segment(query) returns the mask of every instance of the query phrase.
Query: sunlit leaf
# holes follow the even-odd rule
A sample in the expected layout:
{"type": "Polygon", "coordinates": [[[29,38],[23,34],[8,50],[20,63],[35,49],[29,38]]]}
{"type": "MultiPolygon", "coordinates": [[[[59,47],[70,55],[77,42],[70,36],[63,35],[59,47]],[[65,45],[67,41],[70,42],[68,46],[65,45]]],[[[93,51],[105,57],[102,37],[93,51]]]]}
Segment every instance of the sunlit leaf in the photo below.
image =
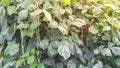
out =
{"type": "Polygon", "coordinates": [[[3,18],[5,15],[5,8],[4,7],[0,7],[0,18],[3,18]]]}
{"type": "Polygon", "coordinates": [[[12,0],[1,0],[1,3],[4,5],[9,5],[11,1],[12,0]]]}
{"type": "Polygon", "coordinates": [[[35,58],[35,56],[33,54],[31,57],[30,55],[27,59],[27,63],[29,64],[32,64],[34,62],[35,58]]]}
{"type": "Polygon", "coordinates": [[[10,15],[16,13],[16,7],[14,6],[8,6],[7,9],[8,14],[10,15]]]}
{"type": "Polygon", "coordinates": [[[97,34],[98,32],[98,28],[97,30],[94,26],[90,26],[89,29],[89,31],[93,34],[97,34]]]}
{"type": "Polygon", "coordinates": [[[50,21],[52,22],[49,22],[48,27],[53,28],[58,28],[58,22],[54,21],[50,21]]]}
{"type": "Polygon", "coordinates": [[[39,10],[36,10],[29,15],[34,16],[41,14],[42,13],[42,9],[37,9],[39,10]]]}
{"type": "Polygon", "coordinates": [[[58,26],[58,28],[62,33],[64,35],[68,34],[67,30],[63,27],[62,26],[58,26]]]}
{"type": "Polygon", "coordinates": [[[49,21],[52,21],[52,16],[51,15],[47,10],[43,9],[43,12],[46,17],[49,21]]]}

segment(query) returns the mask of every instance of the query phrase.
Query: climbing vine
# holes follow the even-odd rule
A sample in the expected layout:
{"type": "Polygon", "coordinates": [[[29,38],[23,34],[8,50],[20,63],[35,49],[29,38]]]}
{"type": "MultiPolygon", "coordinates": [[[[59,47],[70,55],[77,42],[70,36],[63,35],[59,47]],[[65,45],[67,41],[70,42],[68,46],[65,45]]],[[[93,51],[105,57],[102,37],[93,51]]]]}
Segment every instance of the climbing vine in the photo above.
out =
{"type": "Polygon", "coordinates": [[[120,12],[120,1],[118,0],[0,0],[0,68],[119,68],[120,66],[120,12]]]}

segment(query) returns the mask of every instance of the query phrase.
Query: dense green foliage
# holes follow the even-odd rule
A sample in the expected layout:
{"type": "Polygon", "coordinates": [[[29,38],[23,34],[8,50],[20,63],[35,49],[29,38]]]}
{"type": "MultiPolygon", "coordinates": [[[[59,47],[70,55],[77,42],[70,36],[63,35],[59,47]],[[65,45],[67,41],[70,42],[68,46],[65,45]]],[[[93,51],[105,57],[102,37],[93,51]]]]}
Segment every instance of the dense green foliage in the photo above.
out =
{"type": "Polygon", "coordinates": [[[0,68],[120,68],[120,1],[118,0],[0,0],[0,68]]]}

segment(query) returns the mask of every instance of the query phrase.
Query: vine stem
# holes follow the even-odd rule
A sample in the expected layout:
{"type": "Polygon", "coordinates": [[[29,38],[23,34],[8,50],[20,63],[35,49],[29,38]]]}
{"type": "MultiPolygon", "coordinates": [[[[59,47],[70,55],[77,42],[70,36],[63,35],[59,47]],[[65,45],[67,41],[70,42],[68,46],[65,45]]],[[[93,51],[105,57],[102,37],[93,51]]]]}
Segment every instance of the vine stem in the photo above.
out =
{"type": "MultiPolygon", "coordinates": [[[[37,50],[38,48],[38,44],[40,40],[39,27],[39,22],[40,22],[39,18],[40,18],[38,14],[35,18],[35,19],[37,22],[36,34],[37,46],[37,50]]],[[[37,0],[34,0],[35,4],[35,6],[34,10],[39,9],[39,4],[37,0]]]]}
{"type": "MultiPolygon", "coordinates": [[[[20,29],[21,35],[21,49],[23,55],[24,53],[24,38],[22,33],[22,29],[20,29]]],[[[25,58],[23,56],[24,64],[25,66],[25,58]]]]}

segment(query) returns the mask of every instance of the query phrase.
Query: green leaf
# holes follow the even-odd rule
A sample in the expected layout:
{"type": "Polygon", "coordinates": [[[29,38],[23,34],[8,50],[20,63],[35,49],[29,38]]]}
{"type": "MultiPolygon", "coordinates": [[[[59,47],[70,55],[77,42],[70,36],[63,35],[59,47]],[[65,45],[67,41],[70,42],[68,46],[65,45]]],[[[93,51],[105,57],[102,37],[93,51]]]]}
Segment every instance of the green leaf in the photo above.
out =
{"type": "Polygon", "coordinates": [[[114,43],[119,46],[120,46],[120,42],[118,38],[119,37],[113,36],[112,40],[113,42],[114,43]]]}
{"type": "Polygon", "coordinates": [[[17,26],[18,29],[23,29],[21,28],[27,29],[29,26],[29,24],[24,24],[22,23],[17,26]]]}
{"type": "Polygon", "coordinates": [[[115,59],[115,64],[120,67],[120,58],[116,58],[118,59],[115,59]]]}
{"type": "Polygon", "coordinates": [[[5,15],[5,8],[4,7],[0,7],[0,18],[3,18],[5,15]]]}
{"type": "Polygon", "coordinates": [[[34,29],[38,27],[41,23],[39,21],[39,23],[36,21],[35,21],[31,23],[30,28],[30,29],[34,29]]]}
{"type": "Polygon", "coordinates": [[[4,5],[9,5],[11,1],[12,0],[1,0],[1,3],[4,5]]]}
{"type": "Polygon", "coordinates": [[[27,62],[28,64],[32,64],[34,62],[35,58],[35,56],[33,55],[28,57],[27,58],[27,62]]]}
{"type": "Polygon", "coordinates": [[[104,49],[101,49],[101,54],[104,56],[112,56],[112,54],[110,50],[111,49],[106,48],[102,48],[104,49]]]}
{"type": "Polygon", "coordinates": [[[79,38],[77,34],[77,33],[72,32],[71,35],[72,33],[72,40],[78,44],[79,45],[83,44],[83,43],[79,38]]]}
{"type": "Polygon", "coordinates": [[[94,53],[97,54],[99,54],[100,50],[98,49],[94,49],[94,53]]]}
{"type": "Polygon", "coordinates": [[[18,59],[16,63],[16,68],[17,68],[22,65],[22,64],[24,60],[25,59],[18,59]]]}
{"type": "Polygon", "coordinates": [[[45,68],[44,64],[40,63],[36,66],[38,66],[38,68],[45,68]]]}
{"type": "Polygon", "coordinates": [[[98,32],[98,28],[97,30],[94,26],[90,26],[89,29],[89,31],[93,34],[97,34],[98,32]]]}
{"type": "Polygon", "coordinates": [[[63,66],[64,66],[62,62],[58,62],[60,63],[56,63],[55,68],[63,68],[63,66]]]}
{"type": "Polygon", "coordinates": [[[14,6],[7,6],[7,11],[9,15],[16,13],[16,7],[14,6]]]}
{"type": "Polygon", "coordinates": [[[47,58],[49,59],[44,59],[42,63],[46,65],[53,66],[55,65],[54,59],[52,58],[47,58]]]}
{"type": "Polygon", "coordinates": [[[120,47],[112,47],[111,49],[114,55],[116,56],[120,56],[120,47]]]}
{"type": "Polygon", "coordinates": [[[8,52],[10,55],[11,56],[15,55],[20,49],[19,46],[20,45],[14,42],[8,42],[8,44],[7,48],[6,48],[8,52]]]}
{"type": "Polygon", "coordinates": [[[44,50],[46,50],[48,48],[49,40],[47,39],[42,39],[44,40],[40,41],[39,47],[44,50]]]}
{"type": "Polygon", "coordinates": [[[27,30],[23,30],[22,33],[22,37],[27,36],[32,38],[35,32],[34,30],[29,29],[27,30]]]}
{"type": "Polygon", "coordinates": [[[102,68],[103,67],[103,63],[100,61],[91,68],[102,68]]]}
{"type": "Polygon", "coordinates": [[[43,9],[43,12],[46,17],[49,21],[52,21],[52,16],[51,15],[47,10],[43,9]]]}
{"type": "Polygon", "coordinates": [[[19,0],[20,2],[22,2],[20,5],[21,8],[28,9],[29,5],[34,4],[34,0],[19,0]],[[22,1],[23,1],[23,2],[22,1]]]}
{"type": "Polygon", "coordinates": [[[60,43],[62,43],[58,48],[58,52],[62,57],[63,55],[64,59],[68,59],[70,57],[70,53],[69,42],[67,41],[63,41],[60,43]]]}
{"type": "Polygon", "coordinates": [[[54,21],[50,21],[52,22],[49,22],[48,27],[53,28],[58,28],[58,22],[54,21]]]}
{"type": "Polygon", "coordinates": [[[56,45],[59,45],[59,41],[58,44],[56,44],[56,42],[51,42],[48,48],[48,51],[50,54],[51,55],[53,56],[58,53],[57,48],[55,48],[56,47],[56,45]],[[56,45],[55,44],[56,44],[56,45]]]}
{"type": "Polygon", "coordinates": [[[35,16],[41,14],[43,12],[42,9],[38,9],[33,12],[29,14],[32,16],[35,16]]]}
{"type": "Polygon", "coordinates": [[[18,14],[18,21],[22,21],[26,19],[28,16],[28,10],[21,10],[18,14]]]}

